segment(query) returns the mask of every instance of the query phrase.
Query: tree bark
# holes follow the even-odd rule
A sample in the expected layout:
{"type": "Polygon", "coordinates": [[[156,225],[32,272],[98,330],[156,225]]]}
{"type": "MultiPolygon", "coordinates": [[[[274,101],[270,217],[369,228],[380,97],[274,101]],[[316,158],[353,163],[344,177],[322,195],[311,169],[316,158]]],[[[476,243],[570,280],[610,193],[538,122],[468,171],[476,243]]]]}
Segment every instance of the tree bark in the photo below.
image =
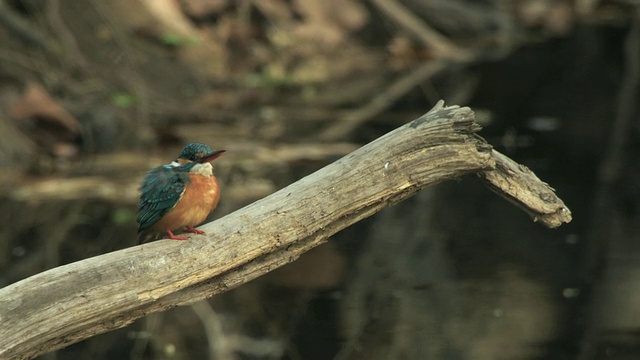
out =
{"type": "MultiPolygon", "coordinates": [[[[496,166],[496,152],[481,138],[474,133],[481,128],[475,123],[474,114],[469,108],[445,107],[441,101],[430,112],[374,141],[316,172],[263,199],[202,227],[207,234],[193,236],[189,242],[163,240],[110,253],[55,268],[0,289],[0,359],[29,358],[64,347],[99,333],[122,327],[147,314],[198,301],[238,286],[296,259],[304,252],[326,241],[331,235],[387,206],[406,199],[422,188],[471,173],[478,173],[498,192],[504,187],[491,181],[515,178],[510,166],[496,166]],[[504,171],[497,177],[489,174],[504,171]]],[[[571,219],[570,212],[548,186],[531,174],[525,174],[508,183],[509,197],[546,225],[557,226],[571,219]],[[519,186],[525,177],[528,197],[544,193],[543,206],[531,205],[532,199],[520,198],[519,186]]],[[[497,163],[512,162],[504,156],[497,163]]]]}

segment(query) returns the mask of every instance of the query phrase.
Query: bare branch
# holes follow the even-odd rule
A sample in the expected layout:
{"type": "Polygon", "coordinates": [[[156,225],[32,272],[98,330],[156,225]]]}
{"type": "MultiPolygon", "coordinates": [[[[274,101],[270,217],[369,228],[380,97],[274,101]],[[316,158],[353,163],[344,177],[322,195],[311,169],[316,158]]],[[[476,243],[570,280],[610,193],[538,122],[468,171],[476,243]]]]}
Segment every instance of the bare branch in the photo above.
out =
{"type": "Polygon", "coordinates": [[[401,4],[394,0],[373,0],[373,3],[382,11],[404,28],[422,41],[424,45],[430,47],[440,56],[444,58],[460,61],[467,61],[472,57],[470,52],[454,44],[448,39],[430,27],[401,4]]]}
{"type": "MultiPolygon", "coordinates": [[[[474,133],[481,127],[475,123],[474,114],[469,108],[446,107],[440,102],[429,113],[395,130],[318,171],[265,198],[205,226],[206,236],[199,235],[186,242],[163,240],[110,253],[52,269],[0,289],[0,359],[28,358],[66,346],[99,333],[124,326],[145,315],[198,301],[238,286],[296,259],[304,252],[326,241],[328,237],[352,224],[373,214],[386,206],[406,199],[422,188],[471,173],[503,172],[502,167],[496,167],[496,155],[485,141],[474,133]]],[[[534,197],[538,188],[551,189],[533,176],[527,189],[534,197]]],[[[526,190],[510,192],[510,196],[519,200],[526,190]]],[[[521,182],[513,181],[511,187],[521,186],[521,182]]],[[[507,178],[513,175],[510,171],[505,171],[507,178]]],[[[570,221],[568,213],[562,220],[570,221]]]]}
{"type": "Polygon", "coordinates": [[[391,106],[397,100],[414,88],[428,79],[445,69],[445,63],[441,61],[433,61],[424,63],[400,77],[385,90],[372,99],[362,107],[346,113],[342,116],[330,127],[321,133],[320,137],[325,140],[333,140],[345,137],[359,125],[377,115],[391,106]]]}
{"type": "Polygon", "coordinates": [[[503,154],[493,150],[492,155],[496,162],[496,170],[477,173],[489,186],[494,191],[528,213],[534,221],[539,222],[550,228],[556,228],[563,224],[571,221],[571,212],[548,184],[544,183],[529,169],[525,165],[518,164],[503,154]]]}

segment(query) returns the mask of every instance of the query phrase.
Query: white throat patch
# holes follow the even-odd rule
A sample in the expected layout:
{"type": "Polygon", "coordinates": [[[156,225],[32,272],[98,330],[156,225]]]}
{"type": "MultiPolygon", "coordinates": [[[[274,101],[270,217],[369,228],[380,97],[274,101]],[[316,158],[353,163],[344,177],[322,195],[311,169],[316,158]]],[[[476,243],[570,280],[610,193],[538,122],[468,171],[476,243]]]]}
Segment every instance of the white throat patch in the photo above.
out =
{"type": "Polygon", "coordinates": [[[201,175],[207,177],[211,177],[213,174],[213,167],[210,163],[206,162],[204,163],[195,165],[191,168],[190,173],[193,173],[201,175]]]}

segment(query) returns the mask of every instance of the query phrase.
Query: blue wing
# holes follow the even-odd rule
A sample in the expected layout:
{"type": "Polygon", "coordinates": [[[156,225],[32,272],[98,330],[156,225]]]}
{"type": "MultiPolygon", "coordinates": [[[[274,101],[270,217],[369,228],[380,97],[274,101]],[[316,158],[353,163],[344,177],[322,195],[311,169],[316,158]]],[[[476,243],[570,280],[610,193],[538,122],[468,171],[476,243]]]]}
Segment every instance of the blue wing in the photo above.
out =
{"type": "Polygon", "coordinates": [[[144,179],[140,188],[141,194],[139,205],[139,213],[137,219],[138,225],[138,233],[141,234],[161,219],[163,215],[173,208],[177,204],[183,193],[185,188],[185,184],[190,181],[185,171],[181,167],[174,167],[170,165],[163,165],[149,171],[144,179]]]}

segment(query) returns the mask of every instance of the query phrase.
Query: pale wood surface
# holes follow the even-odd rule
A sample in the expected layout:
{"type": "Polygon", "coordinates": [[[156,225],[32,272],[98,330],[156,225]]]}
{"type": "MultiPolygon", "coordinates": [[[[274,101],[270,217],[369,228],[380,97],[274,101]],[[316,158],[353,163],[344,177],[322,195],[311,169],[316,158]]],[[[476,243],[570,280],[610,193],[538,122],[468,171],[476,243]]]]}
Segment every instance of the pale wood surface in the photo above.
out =
{"type": "Polygon", "coordinates": [[[553,229],[571,221],[571,212],[557,196],[552,188],[542,181],[529,169],[525,166],[517,163],[493,149],[492,155],[496,162],[496,170],[477,173],[495,192],[522,209],[530,215],[534,221],[539,222],[553,229]]]}
{"type": "MultiPolygon", "coordinates": [[[[189,304],[235,287],[296,259],[304,252],[326,241],[329,236],[389,205],[403,200],[422,188],[467,174],[500,171],[496,166],[495,153],[485,141],[474,133],[480,129],[470,108],[446,107],[441,103],[423,116],[395,130],[318,171],[263,199],[202,227],[207,236],[193,236],[191,240],[183,242],[163,240],[102,255],[52,269],[1,289],[0,296],[0,359],[28,358],[60,348],[94,335],[123,326],[147,314],[180,305],[189,304]]],[[[533,194],[551,194],[554,205],[552,212],[561,212],[565,215],[558,224],[570,220],[570,213],[548,186],[536,179],[527,186],[540,187],[533,194]]],[[[520,186],[517,179],[510,186],[520,186]]],[[[517,198],[520,192],[510,195],[517,198]]]]}

